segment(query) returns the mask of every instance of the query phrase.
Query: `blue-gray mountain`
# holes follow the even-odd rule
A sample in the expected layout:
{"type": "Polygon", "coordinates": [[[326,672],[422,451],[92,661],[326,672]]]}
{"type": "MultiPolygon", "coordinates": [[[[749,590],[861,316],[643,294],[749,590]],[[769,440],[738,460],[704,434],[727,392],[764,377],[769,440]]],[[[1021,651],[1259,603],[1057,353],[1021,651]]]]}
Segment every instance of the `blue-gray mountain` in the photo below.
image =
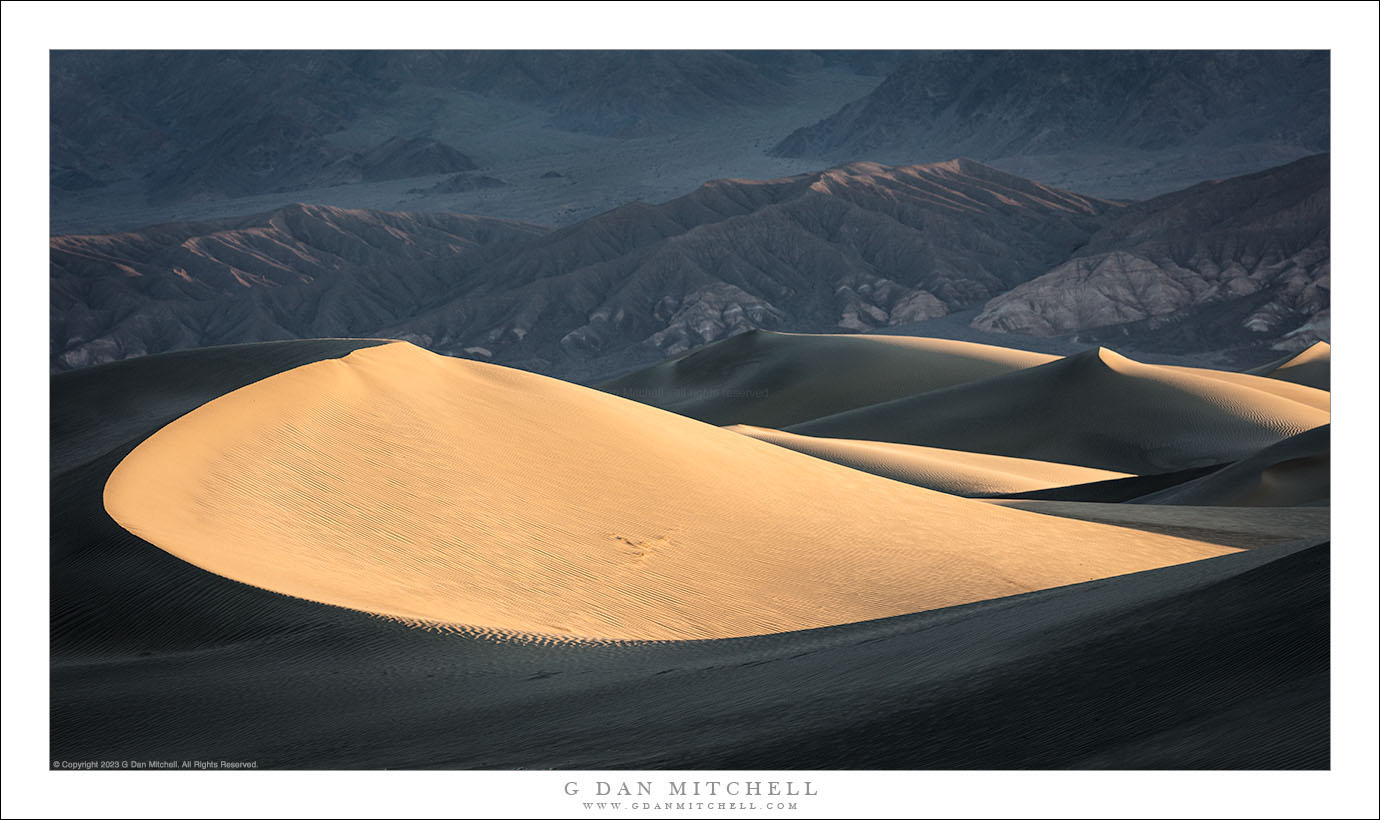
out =
{"type": "Polygon", "coordinates": [[[213,222],[160,225],[139,231],[106,235],[52,237],[50,255],[50,367],[63,370],[149,354],[212,345],[312,337],[366,336],[413,314],[460,287],[469,257],[544,233],[547,229],[523,223],[451,214],[405,214],[348,210],[299,205],[255,216],[213,222]]]}
{"type": "MultiPolygon", "coordinates": [[[[122,181],[139,183],[150,201],[161,204],[236,197],[350,183],[460,172],[475,168],[474,161],[437,126],[438,115],[453,95],[516,102],[545,113],[550,127],[622,139],[664,133],[726,108],[778,105],[799,74],[826,64],[868,73],[885,73],[900,59],[895,52],[549,51],[54,51],[50,63],[51,192],[57,202],[70,193],[122,181]]],[[[467,116],[467,128],[484,115],[467,116]]]]}
{"type": "Polygon", "coordinates": [[[1138,198],[1175,190],[1199,180],[1250,172],[1329,149],[1330,61],[1326,51],[934,51],[913,54],[872,92],[818,123],[798,129],[772,149],[779,155],[812,157],[831,162],[863,158],[892,162],[924,162],[962,155],[1050,183],[1107,196],[1138,198]]]}

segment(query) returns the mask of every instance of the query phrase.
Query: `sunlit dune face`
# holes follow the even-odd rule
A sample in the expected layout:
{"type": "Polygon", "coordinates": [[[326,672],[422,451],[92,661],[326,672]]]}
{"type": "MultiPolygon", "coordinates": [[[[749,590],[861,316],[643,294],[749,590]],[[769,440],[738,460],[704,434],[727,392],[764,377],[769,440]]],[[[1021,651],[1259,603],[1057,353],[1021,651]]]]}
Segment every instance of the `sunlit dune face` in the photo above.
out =
{"type": "Polygon", "coordinates": [[[228,394],[175,421],[136,448],[113,473],[105,489],[106,510],[134,534],[208,571],[277,592],[393,617],[494,630],[599,639],[692,639],[732,637],[826,626],[949,606],[1216,556],[1232,548],[1001,508],[879,478],[606,394],[515,370],[438,356],[405,344],[389,344],[297,368],[228,394]]]}

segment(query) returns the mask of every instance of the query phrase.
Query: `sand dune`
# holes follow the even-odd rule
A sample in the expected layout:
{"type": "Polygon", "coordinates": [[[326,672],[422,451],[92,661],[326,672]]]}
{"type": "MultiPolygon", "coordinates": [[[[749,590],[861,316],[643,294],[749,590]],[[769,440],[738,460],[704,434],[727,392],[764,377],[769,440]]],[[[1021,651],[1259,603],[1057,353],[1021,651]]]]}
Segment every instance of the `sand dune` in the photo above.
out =
{"type": "Polygon", "coordinates": [[[789,431],[808,435],[887,441],[1050,461],[1131,473],[1164,472],[1237,460],[1290,436],[1329,423],[1329,413],[1275,393],[1182,368],[1145,365],[1101,348],[1034,368],[862,408],[788,427],[789,431]]]}
{"type": "Polygon", "coordinates": [[[1159,505],[1028,500],[993,499],[989,503],[1051,516],[1097,522],[1246,549],[1289,542],[1328,539],[1330,531],[1330,510],[1322,507],[1268,507],[1164,506],[1159,505]]]}
{"type": "Polygon", "coordinates": [[[1330,343],[1319,341],[1303,351],[1249,371],[1247,373],[1299,384],[1330,392],[1330,343]]]}
{"type": "Polygon", "coordinates": [[[882,442],[821,438],[744,425],[733,425],[726,429],[814,457],[890,479],[955,495],[972,496],[1011,494],[1075,484],[1124,478],[1127,474],[1062,464],[959,451],[882,442]]]}
{"type": "Polygon", "coordinates": [[[960,341],[899,336],[790,334],[756,330],[702,347],[650,368],[598,385],[605,391],[716,425],[741,424],[777,428],[863,406],[997,375],[1053,361],[1055,356],[960,341]]]}
{"type": "Polygon", "coordinates": [[[202,406],[150,436],[113,471],[105,490],[105,509],[130,532],[206,570],[283,593],[405,619],[452,623],[493,630],[618,639],[713,638],[779,632],[900,615],[1221,555],[1230,548],[993,507],[871,476],[593,390],[502,367],[438,356],[406,344],[387,344],[275,375],[202,406]]]}
{"type": "Polygon", "coordinates": [[[1078,585],[886,620],[736,640],[607,645],[492,640],[481,635],[438,633],[229,581],[176,558],[118,527],[101,508],[105,479],[129,450],[178,415],[258,377],[344,351],[338,343],[298,341],[149,357],[53,378],[54,448],[76,467],[54,470],[51,587],[51,756],[55,759],[257,760],[263,768],[811,769],[830,768],[1328,768],[1328,548],[1279,545],[1078,585]]]}
{"type": "Polygon", "coordinates": [[[1325,425],[1289,438],[1208,475],[1134,499],[1135,504],[1158,504],[1281,507],[1326,503],[1330,498],[1330,425],[1325,425]]]}

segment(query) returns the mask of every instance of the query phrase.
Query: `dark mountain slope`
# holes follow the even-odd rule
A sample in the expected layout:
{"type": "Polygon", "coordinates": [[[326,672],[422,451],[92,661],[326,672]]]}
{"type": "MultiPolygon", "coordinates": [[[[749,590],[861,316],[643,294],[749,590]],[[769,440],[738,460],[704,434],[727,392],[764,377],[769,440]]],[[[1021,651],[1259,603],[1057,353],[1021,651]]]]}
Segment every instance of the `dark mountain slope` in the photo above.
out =
{"type": "Polygon", "coordinates": [[[463,285],[467,261],[481,249],[491,250],[540,234],[546,229],[517,222],[448,214],[399,214],[298,205],[256,216],[213,223],[164,225],[122,235],[53,237],[50,244],[50,350],[54,369],[64,369],[182,348],[291,338],[359,335],[417,312],[463,285]]]}
{"type": "Polygon", "coordinates": [[[1055,334],[1078,345],[1104,339],[1122,349],[1189,355],[1216,350],[1259,362],[1270,347],[1297,348],[1326,333],[1329,299],[1326,156],[1265,173],[1206,185],[1130,207],[1043,186],[966,159],[905,168],[863,163],[773,180],[719,179],[661,205],[633,202],[559,230],[475,217],[359,211],[296,205],[265,215],[206,223],[168,225],[98,237],[60,236],[52,238],[52,359],[58,369],[182,347],[307,336],[382,336],[570,378],[596,380],[753,329],[824,333],[883,331],[900,326],[923,336],[926,320],[984,307],[972,325],[989,340],[1014,331],[1031,344],[1055,334]]]}

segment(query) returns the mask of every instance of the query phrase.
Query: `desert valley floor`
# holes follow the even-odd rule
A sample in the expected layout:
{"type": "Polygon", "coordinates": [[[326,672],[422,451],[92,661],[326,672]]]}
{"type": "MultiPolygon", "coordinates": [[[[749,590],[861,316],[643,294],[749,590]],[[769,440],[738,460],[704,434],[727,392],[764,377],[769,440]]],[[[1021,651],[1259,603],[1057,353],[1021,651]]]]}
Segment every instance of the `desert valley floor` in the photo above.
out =
{"type": "Polygon", "coordinates": [[[1063,357],[964,342],[900,336],[787,334],[753,330],[592,388],[388,340],[301,340],[206,348],[130,359],[52,376],[51,755],[54,759],[214,759],[290,768],[1321,768],[1329,766],[1329,383],[1325,343],[1249,373],[1141,363],[1102,347],[1063,357]]]}

